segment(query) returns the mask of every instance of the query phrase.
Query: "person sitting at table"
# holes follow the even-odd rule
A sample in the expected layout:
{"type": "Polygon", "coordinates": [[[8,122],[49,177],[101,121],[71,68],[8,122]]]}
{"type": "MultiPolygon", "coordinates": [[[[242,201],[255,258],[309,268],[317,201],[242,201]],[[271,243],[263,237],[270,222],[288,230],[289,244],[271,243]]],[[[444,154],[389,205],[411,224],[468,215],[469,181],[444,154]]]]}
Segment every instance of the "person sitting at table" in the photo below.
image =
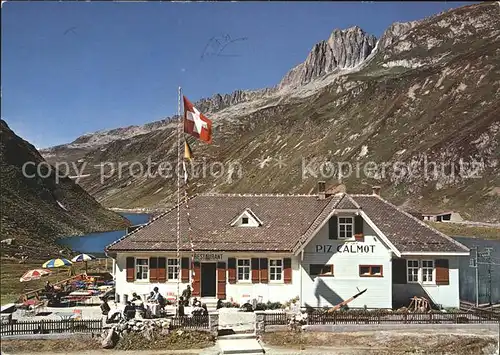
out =
{"type": "Polygon", "coordinates": [[[127,303],[123,311],[124,318],[127,320],[129,320],[135,318],[136,309],[135,308],[130,301],[127,301],[127,303]]]}
{"type": "Polygon", "coordinates": [[[71,285],[69,281],[66,281],[65,285],[64,283],[63,291],[66,293],[70,293],[72,290],[72,289],[71,285]]]}
{"type": "Polygon", "coordinates": [[[148,302],[154,302],[155,296],[154,292],[152,290],[146,300],[148,302]]]}
{"type": "Polygon", "coordinates": [[[136,295],[138,294],[134,292],[132,295],[131,303],[132,301],[132,303],[138,300],[142,301],[139,295],[136,295]]]}
{"type": "Polygon", "coordinates": [[[217,310],[221,308],[223,308],[223,304],[222,299],[218,299],[217,302],[216,308],[217,310]]]}
{"type": "Polygon", "coordinates": [[[196,304],[193,308],[192,311],[192,315],[195,316],[202,316],[204,314],[205,310],[202,306],[201,308],[201,302],[200,304],[198,300],[196,304]]]}
{"type": "Polygon", "coordinates": [[[158,287],[154,287],[153,292],[154,293],[153,298],[153,302],[157,303],[160,305],[160,309],[163,309],[166,304],[166,299],[159,293],[159,289],[158,287]]]}
{"type": "Polygon", "coordinates": [[[54,287],[50,284],[50,281],[47,281],[45,285],[45,291],[48,293],[52,293],[54,291],[54,287]]]}
{"type": "Polygon", "coordinates": [[[158,302],[158,298],[161,296],[159,292],[159,288],[158,287],[154,287],[153,292],[153,300],[154,302],[158,302]]]}
{"type": "Polygon", "coordinates": [[[107,316],[109,313],[109,312],[111,309],[108,303],[106,298],[101,298],[102,302],[100,306],[100,307],[102,314],[107,316]]]}

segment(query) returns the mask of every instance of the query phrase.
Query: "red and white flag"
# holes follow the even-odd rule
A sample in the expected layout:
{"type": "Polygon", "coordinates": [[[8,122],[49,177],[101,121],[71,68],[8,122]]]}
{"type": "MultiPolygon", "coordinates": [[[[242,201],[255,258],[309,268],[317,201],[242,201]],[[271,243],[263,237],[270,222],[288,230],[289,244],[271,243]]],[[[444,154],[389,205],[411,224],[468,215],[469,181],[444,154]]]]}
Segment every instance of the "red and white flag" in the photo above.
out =
{"type": "Polygon", "coordinates": [[[189,134],[196,138],[208,143],[212,143],[212,121],[210,120],[194,107],[190,101],[183,95],[184,107],[184,132],[189,134]]]}

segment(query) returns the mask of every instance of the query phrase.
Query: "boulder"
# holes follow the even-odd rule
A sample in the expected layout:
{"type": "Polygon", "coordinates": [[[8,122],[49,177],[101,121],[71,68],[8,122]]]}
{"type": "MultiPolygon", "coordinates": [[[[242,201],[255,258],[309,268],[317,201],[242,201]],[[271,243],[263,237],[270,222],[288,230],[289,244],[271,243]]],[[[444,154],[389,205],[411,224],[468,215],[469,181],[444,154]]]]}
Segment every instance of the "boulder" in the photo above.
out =
{"type": "Polygon", "coordinates": [[[108,333],[105,338],[101,343],[102,348],[107,349],[113,349],[116,344],[116,338],[117,334],[115,332],[113,328],[109,330],[108,333]]]}

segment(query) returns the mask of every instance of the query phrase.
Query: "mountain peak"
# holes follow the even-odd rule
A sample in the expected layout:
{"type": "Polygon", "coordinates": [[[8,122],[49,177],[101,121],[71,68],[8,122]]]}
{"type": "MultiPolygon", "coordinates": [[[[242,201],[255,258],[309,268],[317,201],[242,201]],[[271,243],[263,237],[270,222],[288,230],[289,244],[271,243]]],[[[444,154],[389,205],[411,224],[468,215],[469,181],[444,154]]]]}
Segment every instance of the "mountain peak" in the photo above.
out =
{"type": "Polygon", "coordinates": [[[339,69],[343,69],[354,68],[366,59],[375,47],[376,43],[376,37],[368,34],[358,26],[354,26],[346,29],[334,29],[329,37],[327,41],[322,41],[314,45],[305,62],[301,63],[286,74],[280,83],[278,87],[297,86],[305,84],[316,78],[324,75],[339,69]]]}

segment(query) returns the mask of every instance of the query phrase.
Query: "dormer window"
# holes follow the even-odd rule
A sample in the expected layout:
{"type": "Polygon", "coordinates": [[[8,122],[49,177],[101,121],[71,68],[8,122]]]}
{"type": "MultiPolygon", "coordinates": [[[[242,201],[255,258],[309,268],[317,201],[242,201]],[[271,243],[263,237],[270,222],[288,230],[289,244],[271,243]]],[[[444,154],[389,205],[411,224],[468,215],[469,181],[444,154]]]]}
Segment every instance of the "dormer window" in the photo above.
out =
{"type": "Polygon", "coordinates": [[[354,221],[352,217],[339,217],[338,222],[338,233],[339,239],[348,239],[352,238],[353,234],[354,225],[354,221]]]}
{"type": "Polygon", "coordinates": [[[232,221],[231,226],[244,227],[259,227],[262,225],[262,221],[256,216],[254,212],[247,208],[236,218],[232,221]]]}

